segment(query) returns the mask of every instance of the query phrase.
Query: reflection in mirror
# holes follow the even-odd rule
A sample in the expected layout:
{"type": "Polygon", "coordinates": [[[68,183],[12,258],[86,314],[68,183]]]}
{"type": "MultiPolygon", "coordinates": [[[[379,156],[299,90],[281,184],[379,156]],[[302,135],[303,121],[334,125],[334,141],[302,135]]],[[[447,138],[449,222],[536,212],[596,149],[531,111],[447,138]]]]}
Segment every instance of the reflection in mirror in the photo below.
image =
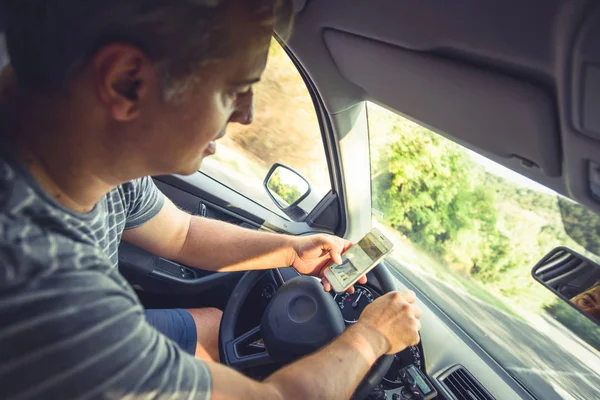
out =
{"type": "Polygon", "coordinates": [[[310,186],[304,178],[294,171],[282,165],[277,165],[268,178],[266,185],[268,192],[280,208],[285,209],[296,204],[307,196],[310,191],[310,186]]]}
{"type": "Polygon", "coordinates": [[[590,287],[580,294],[572,298],[571,301],[582,310],[593,317],[600,323],[600,279],[590,287]]]}
{"type": "Polygon", "coordinates": [[[534,268],[532,272],[535,279],[589,317],[600,324],[600,266],[570,249],[564,247],[560,247],[553,250],[540,261],[534,268]]]}

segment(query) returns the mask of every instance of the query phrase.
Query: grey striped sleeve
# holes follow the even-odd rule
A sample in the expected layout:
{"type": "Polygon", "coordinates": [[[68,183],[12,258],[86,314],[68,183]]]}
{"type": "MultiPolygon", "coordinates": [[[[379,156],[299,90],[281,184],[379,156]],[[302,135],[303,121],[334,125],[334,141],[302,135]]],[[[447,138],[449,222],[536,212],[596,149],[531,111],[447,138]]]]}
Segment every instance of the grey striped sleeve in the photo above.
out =
{"type": "Polygon", "coordinates": [[[125,197],[125,203],[128,207],[127,219],[125,226],[125,230],[133,229],[141,226],[158,214],[164,205],[164,196],[156,186],[150,176],[132,181],[127,184],[123,185],[125,197]]]}
{"type": "Polygon", "coordinates": [[[118,281],[92,269],[76,271],[36,280],[34,284],[0,301],[0,321],[12,321],[0,334],[0,399],[78,399],[82,398],[105,399],[209,399],[211,391],[211,378],[206,364],[186,353],[147,324],[142,308],[136,300],[134,292],[119,285],[118,281]]]}

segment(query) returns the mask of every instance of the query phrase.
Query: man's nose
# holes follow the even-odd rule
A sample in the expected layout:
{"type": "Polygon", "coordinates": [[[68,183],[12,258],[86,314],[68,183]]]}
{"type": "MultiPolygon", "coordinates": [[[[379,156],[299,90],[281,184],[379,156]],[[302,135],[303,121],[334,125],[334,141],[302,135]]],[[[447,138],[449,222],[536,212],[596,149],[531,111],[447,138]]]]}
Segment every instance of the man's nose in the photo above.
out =
{"type": "Polygon", "coordinates": [[[243,94],[238,96],[236,104],[235,110],[230,118],[230,122],[240,123],[241,124],[248,125],[253,122],[254,114],[253,91],[251,88],[249,91],[243,94]]]}

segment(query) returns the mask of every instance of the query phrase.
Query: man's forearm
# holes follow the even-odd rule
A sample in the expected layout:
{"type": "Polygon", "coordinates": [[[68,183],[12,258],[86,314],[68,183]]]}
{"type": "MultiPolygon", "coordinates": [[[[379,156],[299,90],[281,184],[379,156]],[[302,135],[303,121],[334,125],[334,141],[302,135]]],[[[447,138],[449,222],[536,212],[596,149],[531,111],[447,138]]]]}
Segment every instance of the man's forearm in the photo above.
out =
{"type": "Polygon", "coordinates": [[[279,391],[284,399],[349,399],[356,388],[376,360],[389,349],[389,345],[383,337],[359,323],[351,327],[335,341],[323,350],[284,368],[278,371],[265,381],[274,385],[279,391]]]}
{"type": "Polygon", "coordinates": [[[232,376],[230,371],[218,364],[211,364],[210,368],[213,376],[213,399],[218,400],[228,398],[237,398],[241,396],[251,399],[349,399],[356,388],[378,357],[382,355],[390,349],[386,339],[369,328],[358,323],[348,329],[337,339],[325,348],[312,355],[298,361],[283,368],[276,372],[260,384],[252,384],[245,378],[232,376]]]}
{"type": "Polygon", "coordinates": [[[184,244],[176,260],[186,265],[207,270],[225,272],[275,268],[290,265],[293,260],[292,243],[292,236],[274,234],[246,229],[219,221],[196,217],[192,217],[184,244]]]}

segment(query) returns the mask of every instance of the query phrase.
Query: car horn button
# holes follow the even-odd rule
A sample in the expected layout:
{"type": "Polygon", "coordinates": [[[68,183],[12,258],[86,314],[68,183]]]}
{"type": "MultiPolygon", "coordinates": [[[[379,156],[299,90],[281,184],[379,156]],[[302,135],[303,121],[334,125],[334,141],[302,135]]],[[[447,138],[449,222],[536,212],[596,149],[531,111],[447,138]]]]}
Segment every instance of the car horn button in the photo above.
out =
{"type": "Polygon", "coordinates": [[[322,286],[314,277],[300,276],[289,281],[282,285],[268,305],[261,322],[261,332],[266,348],[273,360],[282,364],[286,364],[313,352],[327,344],[342,333],[345,328],[344,320],[338,306],[330,295],[324,291],[322,286]]]}

